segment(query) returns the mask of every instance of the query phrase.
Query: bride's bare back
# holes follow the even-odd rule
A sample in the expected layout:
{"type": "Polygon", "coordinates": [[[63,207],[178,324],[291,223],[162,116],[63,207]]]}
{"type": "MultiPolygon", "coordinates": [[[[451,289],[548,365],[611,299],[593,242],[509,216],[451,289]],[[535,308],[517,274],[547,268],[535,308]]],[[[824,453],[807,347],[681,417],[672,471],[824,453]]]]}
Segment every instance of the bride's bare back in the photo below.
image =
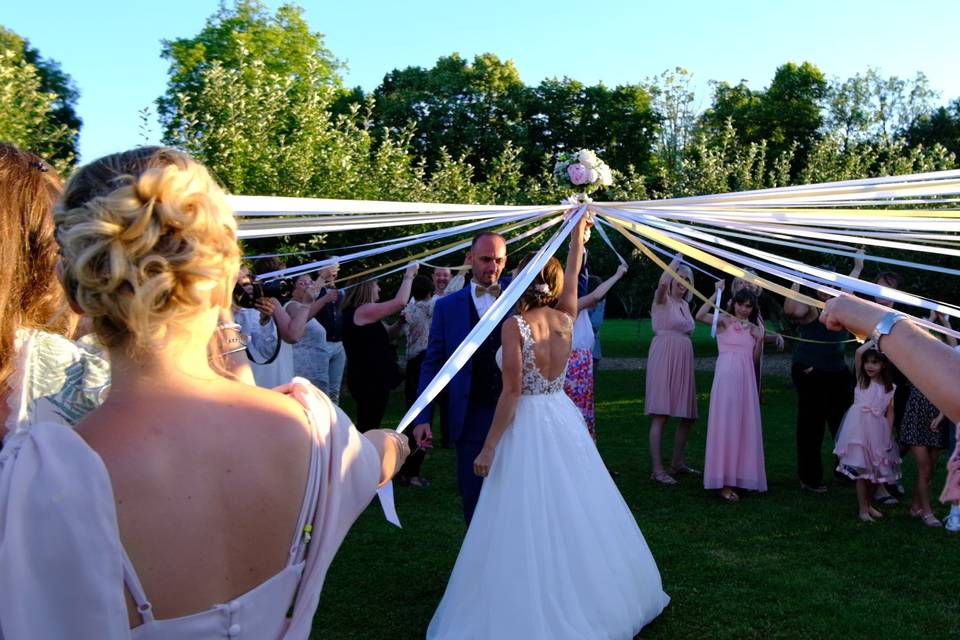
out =
{"type": "Polygon", "coordinates": [[[571,349],[573,321],[567,313],[547,307],[540,307],[528,310],[521,315],[529,326],[534,343],[533,347],[536,365],[542,376],[548,380],[553,380],[561,376],[565,372],[571,349]]]}

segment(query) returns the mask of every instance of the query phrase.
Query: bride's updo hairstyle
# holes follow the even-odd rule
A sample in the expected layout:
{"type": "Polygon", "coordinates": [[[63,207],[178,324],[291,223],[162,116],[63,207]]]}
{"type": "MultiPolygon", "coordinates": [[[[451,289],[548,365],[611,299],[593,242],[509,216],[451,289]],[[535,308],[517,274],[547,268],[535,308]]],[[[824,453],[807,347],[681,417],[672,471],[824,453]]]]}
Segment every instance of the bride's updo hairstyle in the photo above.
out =
{"type": "MultiPolygon", "coordinates": [[[[554,257],[550,257],[548,261],[526,290],[521,296],[517,304],[518,311],[521,313],[534,308],[553,305],[558,299],[563,288],[564,270],[560,262],[554,257]]],[[[535,254],[530,253],[519,264],[518,270],[522,268],[532,260],[535,254]]]]}
{"type": "Polygon", "coordinates": [[[81,168],[69,181],[55,212],[57,240],[61,247],[63,285],[69,300],[91,318],[98,337],[108,347],[124,345],[133,356],[164,344],[170,329],[212,306],[229,306],[240,255],[236,239],[236,223],[222,191],[204,167],[187,155],[169,148],[145,147],[103,157],[81,168]]]}

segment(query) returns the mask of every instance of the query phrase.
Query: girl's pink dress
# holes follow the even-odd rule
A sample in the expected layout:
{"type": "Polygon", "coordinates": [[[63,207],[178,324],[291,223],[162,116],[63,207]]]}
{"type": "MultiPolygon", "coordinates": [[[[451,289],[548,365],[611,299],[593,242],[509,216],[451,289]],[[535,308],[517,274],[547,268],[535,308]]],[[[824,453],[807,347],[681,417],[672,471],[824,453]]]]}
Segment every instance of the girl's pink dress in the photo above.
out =
{"type": "Polygon", "coordinates": [[[837,470],[853,479],[864,479],[876,483],[893,483],[901,477],[899,466],[901,461],[898,448],[893,438],[892,431],[886,417],[887,410],[893,400],[895,385],[888,391],[880,384],[871,381],[868,388],[856,385],[854,403],[847,412],[837,436],[834,452],[840,458],[837,470]]]}
{"type": "Polygon", "coordinates": [[[716,335],[719,351],[710,398],[704,474],[704,488],[717,489],[727,486],[759,491],[767,491],[760,408],[753,354],[756,339],[749,329],[734,321],[716,335]]]}
{"type": "Polygon", "coordinates": [[[668,295],[664,304],[654,304],[651,310],[652,326],[655,333],[648,355],[645,396],[645,415],[663,415],[681,418],[697,419],[697,413],[693,350],[690,336],[694,328],[694,321],[687,302],[668,295]]]}

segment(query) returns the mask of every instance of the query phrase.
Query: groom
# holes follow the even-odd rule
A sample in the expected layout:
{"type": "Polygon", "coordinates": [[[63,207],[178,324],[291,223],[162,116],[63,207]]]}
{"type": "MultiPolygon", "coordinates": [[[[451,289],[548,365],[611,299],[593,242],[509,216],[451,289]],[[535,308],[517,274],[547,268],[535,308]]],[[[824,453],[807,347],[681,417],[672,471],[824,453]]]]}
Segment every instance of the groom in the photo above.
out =
{"type": "MultiPolygon", "coordinates": [[[[469,526],[481,489],[483,479],[473,473],[473,462],[480,452],[491,425],[495,409],[502,387],[501,373],[494,357],[501,341],[499,324],[483,342],[471,358],[448,384],[448,430],[456,451],[458,490],[463,502],[464,517],[469,526]]],[[[459,291],[437,299],[433,315],[428,344],[420,375],[418,395],[423,391],[452,353],[463,341],[500,294],[500,276],[506,264],[507,253],[504,238],[497,233],[487,232],[475,236],[466,257],[472,272],[472,281],[459,291]]],[[[432,406],[428,406],[414,421],[414,437],[420,446],[431,439],[432,406]]]]}

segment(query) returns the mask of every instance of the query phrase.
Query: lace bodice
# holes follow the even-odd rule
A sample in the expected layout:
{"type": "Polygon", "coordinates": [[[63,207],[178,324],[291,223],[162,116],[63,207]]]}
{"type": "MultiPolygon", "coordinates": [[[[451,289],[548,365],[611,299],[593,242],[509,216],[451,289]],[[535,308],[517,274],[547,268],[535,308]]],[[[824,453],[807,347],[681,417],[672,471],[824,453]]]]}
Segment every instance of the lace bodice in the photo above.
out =
{"type": "Polygon", "coordinates": [[[521,384],[521,393],[525,395],[546,394],[562,392],[564,383],[565,371],[553,380],[549,380],[544,377],[537,366],[534,350],[535,340],[532,335],[531,328],[519,313],[515,316],[522,339],[522,358],[523,364],[521,384]]]}

